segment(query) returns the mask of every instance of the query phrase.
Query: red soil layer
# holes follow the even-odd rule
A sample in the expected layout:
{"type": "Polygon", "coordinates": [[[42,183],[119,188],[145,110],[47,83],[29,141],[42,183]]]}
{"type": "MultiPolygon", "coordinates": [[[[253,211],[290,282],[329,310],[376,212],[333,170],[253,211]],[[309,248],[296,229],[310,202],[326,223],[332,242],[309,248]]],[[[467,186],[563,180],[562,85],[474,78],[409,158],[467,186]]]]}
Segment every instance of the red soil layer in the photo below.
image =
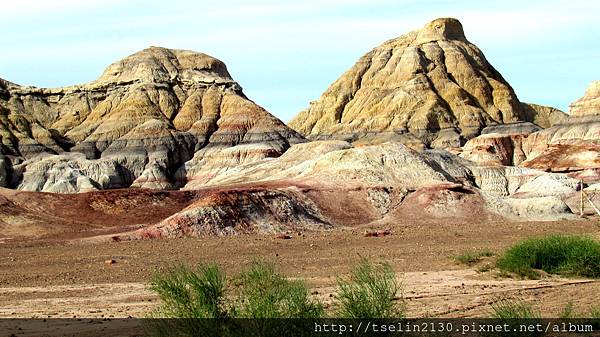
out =
{"type": "Polygon", "coordinates": [[[578,144],[574,145],[560,144],[552,145],[540,155],[530,160],[523,162],[522,166],[546,171],[561,172],[577,171],[594,168],[600,168],[600,145],[589,143],[587,144],[578,144]]]}

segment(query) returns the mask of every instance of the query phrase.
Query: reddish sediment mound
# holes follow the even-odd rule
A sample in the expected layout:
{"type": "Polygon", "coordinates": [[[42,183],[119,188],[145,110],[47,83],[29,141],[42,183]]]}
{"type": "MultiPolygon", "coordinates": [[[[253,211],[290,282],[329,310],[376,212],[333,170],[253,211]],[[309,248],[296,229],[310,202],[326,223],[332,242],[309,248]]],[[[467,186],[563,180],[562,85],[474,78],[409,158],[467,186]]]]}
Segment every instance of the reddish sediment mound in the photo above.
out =
{"type": "Polygon", "coordinates": [[[155,223],[158,219],[163,219],[187,206],[197,196],[198,192],[188,191],[158,191],[138,189],[129,189],[93,192],[74,194],[59,194],[32,192],[19,192],[6,189],[0,189],[0,236],[12,240],[26,240],[31,239],[46,240],[59,240],[125,231],[134,228],[155,223]]]}

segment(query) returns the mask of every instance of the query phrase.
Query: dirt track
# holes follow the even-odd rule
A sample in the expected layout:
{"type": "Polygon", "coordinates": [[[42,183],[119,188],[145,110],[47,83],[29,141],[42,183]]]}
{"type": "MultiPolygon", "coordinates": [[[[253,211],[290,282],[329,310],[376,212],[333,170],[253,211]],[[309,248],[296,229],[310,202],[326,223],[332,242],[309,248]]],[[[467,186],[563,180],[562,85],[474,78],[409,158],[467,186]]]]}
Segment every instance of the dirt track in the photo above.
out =
{"type": "Polygon", "coordinates": [[[471,268],[456,264],[450,257],[466,250],[489,249],[499,253],[515,242],[526,237],[551,233],[586,233],[599,237],[597,224],[590,220],[576,221],[516,223],[504,222],[465,225],[446,221],[423,223],[410,223],[381,227],[391,230],[391,235],[383,237],[366,237],[362,234],[372,227],[362,227],[296,235],[290,240],[277,239],[269,235],[248,235],[224,238],[189,238],[92,244],[75,244],[55,243],[39,245],[8,243],[0,243],[0,317],[110,317],[143,316],[156,305],[157,301],[146,286],[155,271],[180,262],[191,264],[212,261],[220,263],[231,275],[256,256],[274,261],[287,276],[305,278],[319,293],[325,302],[329,301],[336,276],[347,273],[350,265],[362,256],[390,262],[403,280],[408,313],[412,316],[485,316],[490,310],[491,302],[504,297],[518,297],[529,301],[541,309],[545,315],[557,315],[571,299],[576,310],[584,312],[597,303],[600,286],[599,281],[550,278],[533,281],[523,281],[496,277],[495,272],[477,273],[477,267],[471,268]],[[108,259],[116,259],[116,264],[105,264],[108,259]]]}

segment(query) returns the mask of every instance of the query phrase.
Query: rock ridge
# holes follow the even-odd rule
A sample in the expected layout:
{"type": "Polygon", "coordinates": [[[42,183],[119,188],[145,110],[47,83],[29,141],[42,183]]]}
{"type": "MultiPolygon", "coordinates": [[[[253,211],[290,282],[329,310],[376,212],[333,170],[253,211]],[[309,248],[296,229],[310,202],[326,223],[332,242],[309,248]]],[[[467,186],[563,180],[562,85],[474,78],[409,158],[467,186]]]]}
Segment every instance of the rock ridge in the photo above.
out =
{"type": "Polygon", "coordinates": [[[94,175],[116,175],[117,187],[139,187],[174,188],[182,186],[189,180],[184,171],[202,171],[189,162],[193,159],[205,163],[211,160],[222,160],[207,166],[222,166],[223,171],[229,169],[237,163],[281,155],[290,145],[304,141],[303,137],[245,96],[240,85],[233,80],[223,62],[206,54],[184,50],[150,47],[111,64],[97,80],[85,84],[50,89],[16,85],[5,80],[0,81],[0,128],[2,161],[12,174],[4,179],[9,187],[31,190],[76,191],[93,188],[107,188],[106,184],[92,178],[85,168],[91,164],[86,161],[109,163],[107,170],[94,175]],[[224,149],[237,146],[254,155],[238,160],[226,160],[215,155],[224,149]],[[77,173],[36,171],[60,164],[76,169],[77,173]],[[65,187],[60,189],[55,186],[60,181],[65,187]],[[82,153],[85,157],[73,156],[72,153],[82,153]],[[201,161],[206,155],[212,159],[201,161]]]}
{"type": "Polygon", "coordinates": [[[422,146],[436,148],[461,147],[467,140],[479,135],[483,128],[492,125],[538,120],[546,125],[561,117],[555,117],[559,112],[543,111],[548,117],[537,118],[539,109],[523,106],[512,88],[501,75],[487,60],[479,48],[466,39],[461,22],[452,18],[440,18],[432,21],[420,29],[387,41],[364,55],[305,110],[300,112],[288,125],[310,139],[340,139],[352,141],[369,138],[371,134],[398,134],[387,139],[406,143],[408,133],[422,142],[422,146]]]}

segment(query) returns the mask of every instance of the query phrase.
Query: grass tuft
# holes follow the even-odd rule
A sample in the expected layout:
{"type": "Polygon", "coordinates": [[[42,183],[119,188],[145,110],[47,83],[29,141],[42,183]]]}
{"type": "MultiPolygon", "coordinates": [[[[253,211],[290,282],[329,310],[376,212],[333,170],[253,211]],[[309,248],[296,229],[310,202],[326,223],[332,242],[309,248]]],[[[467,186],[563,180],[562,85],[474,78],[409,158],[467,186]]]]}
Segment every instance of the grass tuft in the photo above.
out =
{"type": "Polygon", "coordinates": [[[600,306],[599,306],[592,308],[590,312],[590,318],[600,319],[600,306]]]}
{"type": "Polygon", "coordinates": [[[542,270],[548,273],[570,276],[578,276],[600,278],[600,243],[591,238],[582,236],[553,235],[545,237],[529,239],[517,244],[511,248],[497,260],[497,268],[505,271],[515,273],[523,277],[534,278],[539,278],[539,273],[535,270],[542,270]]]}
{"type": "Polygon", "coordinates": [[[224,302],[224,296],[227,282],[225,275],[215,263],[207,265],[200,265],[195,271],[181,264],[165,273],[159,273],[154,276],[151,283],[151,289],[159,296],[161,303],[159,307],[148,316],[152,318],[170,318],[168,319],[148,320],[144,321],[147,335],[159,337],[178,336],[207,336],[218,335],[219,326],[215,325],[205,324],[205,320],[194,320],[198,318],[209,318],[218,319],[228,317],[224,302]]]}
{"type": "Polygon", "coordinates": [[[525,302],[521,300],[503,299],[493,304],[492,305],[492,317],[500,319],[520,319],[541,318],[541,313],[538,311],[532,308],[532,306],[525,302]]]}
{"type": "Polygon", "coordinates": [[[572,302],[568,302],[560,313],[559,316],[559,318],[564,319],[570,319],[575,318],[578,316],[574,309],[573,303],[572,302]]]}
{"type": "Polygon", "coordinates": [[[159,274],[155,275],[151,283],[151,289],[158,294],[161,301],[161,305],[155,315],[167,318],[220,318],[226,316],[226,312],[223,306],[223,301],[226,285],[226,279],[225,275],[217,265],[213,264],[201,265],[194,271],[187,267],[182,265],[176,267],[164,274],[159,274]]]}
{"type": "Polygon", "coordinates": [[[358,264],[352,267],[351,274],[348,280],[338,278],[338,292],[337,296],[338,308],[337,316],[341,318],[399,318],[404,317],[403,304],[396,301],[396,297],[400,291],[400,286],[397,280],[394,272],[390,265],[386,263],[375,264],[363,258],[358,264]]]}
{"type": "Polygon", "coordinates": [[[482,250],[480,251],[470,251],[464,252],[458,255],[453,256],[453,259],[458,263],[464,264],[470,266],[480,262],[484,257],[490,257],[495,255],[494,252],[487,250],[482,250]]]}
{"type": "Polygon", "coordinates": [[[250,267],[241,273],[240,278],[241,285],[239,289],[239,293],[238,304],[235,311],[236,317],[251,318],[318,318],[323,316],[324,312],[323,305],[319,302],[311,299],[309,289],[303,281],[299,280],[289,280],[280,274],[276,272],[273,265],[265,262],[255,261],[250,266],[250,267]]]}

